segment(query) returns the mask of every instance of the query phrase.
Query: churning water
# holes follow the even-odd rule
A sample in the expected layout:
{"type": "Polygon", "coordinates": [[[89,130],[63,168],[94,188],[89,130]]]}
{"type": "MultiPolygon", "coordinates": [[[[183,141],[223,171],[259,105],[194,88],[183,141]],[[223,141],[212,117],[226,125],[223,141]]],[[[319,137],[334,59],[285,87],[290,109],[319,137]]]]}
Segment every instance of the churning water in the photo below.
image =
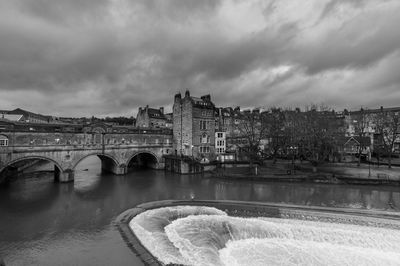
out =
{"type": "Polygon", "coordinates": [[[187,206],[175,206],[150,210],[140,214],[131,220],[130,225],[133,231],[148,250],[163,263],[168,264],[201,265],[325,265],[400,265],[400,230],[360,225],[277,218],[244,218],[228,216],[225,212],[211,207],[187,206]]]}

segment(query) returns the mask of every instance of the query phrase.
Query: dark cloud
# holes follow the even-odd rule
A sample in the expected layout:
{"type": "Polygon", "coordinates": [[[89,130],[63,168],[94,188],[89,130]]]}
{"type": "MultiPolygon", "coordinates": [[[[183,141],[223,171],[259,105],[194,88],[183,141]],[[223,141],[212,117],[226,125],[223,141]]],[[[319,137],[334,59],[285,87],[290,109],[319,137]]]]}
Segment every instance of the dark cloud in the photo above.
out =
{"type": "Polygon", "coordinates": [[[344,24],[339,28],[328,30],[324,33],[325,37],[314,44],[306,47],[300,46],[295,48],[300,62],[304,64],[307,68],[308,72],[312,74],[331,69],[352,68],[364,68],[379,61],[394,52],[400,50],[400,35],[394,25],[400,24],[400,18],[398,15],[400,8],[390,10],[385,10],[385,12],[372,12],[367,15],[357,17],[344,24]]]}
{"type": "Polygon", "coordinates": [[[46,20],[52,23],[61,24],[81,24],[89,23],[91,24],[102,20],[108,12],[107,7],[108,9],[110,3],[109,0],[73,0],[65,1],[43,0],[15,0],[14,3],[19,10],[24,14],[46,20]]]}
{"type": "Polygon", "coordinates": [[[400,36],[395,26],[400,24],[399,17],[400,5],[397,1],[360,0],[324,1],[316,0],[303,4],[295,1],[177,0],[142,0],[138,1],[120,0],[80,0],[70,1],[48,0],[22,0],[10,1],[0,0],[0,105],[4,108],[23,107],[37,112],[62,115],[102,115],[115,114],[132,115],[140,105],[171,106],[174,93],[190,88],[194,95],[210,93],[218,105],[265,106],[271,105],[302,106],[311,102],[324,102],[340,108],[347,105],[383,105],[395,102],[400,81],[398,77],[400,36]]]}

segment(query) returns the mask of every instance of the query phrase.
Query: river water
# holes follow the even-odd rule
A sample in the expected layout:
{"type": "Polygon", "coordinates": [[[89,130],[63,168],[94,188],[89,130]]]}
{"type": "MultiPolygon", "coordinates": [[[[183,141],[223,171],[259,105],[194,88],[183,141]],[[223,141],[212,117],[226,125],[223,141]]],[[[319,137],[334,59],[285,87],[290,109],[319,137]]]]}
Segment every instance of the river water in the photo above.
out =
{"type": "Polygon", "coordinates": [[[39,177],[22,178],[5,188],[0,188],[0,258],[3,258],[7,265],[142,265],[140,261],[125,244],[115,226],[115,218],[123,211],[143,202],[168,199],[197,199],[240,200],[297,204],[315,206],[352,207],[350,208],[400,211],[400,189],[396,187],[374,186],[351,186],[320,184],[251,182],[219,179],[211,179],[199,176],[182,176],[155,170],[138,170],[124,176],[100,173],[100,161],[94,157],[82,162],[76,172],[74,183],[64,184],[53,183],[52,174],[44,174],[39,177]]]}

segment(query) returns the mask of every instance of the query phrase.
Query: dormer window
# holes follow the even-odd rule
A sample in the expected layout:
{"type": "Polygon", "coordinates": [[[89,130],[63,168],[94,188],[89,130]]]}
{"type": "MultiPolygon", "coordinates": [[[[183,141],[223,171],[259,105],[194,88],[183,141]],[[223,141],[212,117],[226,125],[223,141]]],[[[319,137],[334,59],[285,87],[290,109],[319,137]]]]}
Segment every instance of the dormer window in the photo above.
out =
{"type": "Polygon", "coordinates": [[[6,136],[2,135],[0,135],[0,146],[8,146],[8,138],[6,136]]]}

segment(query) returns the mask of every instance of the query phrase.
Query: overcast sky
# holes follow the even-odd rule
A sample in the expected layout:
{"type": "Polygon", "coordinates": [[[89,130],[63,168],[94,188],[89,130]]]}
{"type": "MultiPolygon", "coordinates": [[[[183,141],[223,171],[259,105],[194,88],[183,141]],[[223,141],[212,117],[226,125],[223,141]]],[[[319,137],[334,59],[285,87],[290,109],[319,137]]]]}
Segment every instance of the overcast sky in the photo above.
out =
{"type": "Polygon", "coordinates": [[[368,0],[270,0],[249,1],[229,0],[144,0],[138,1],[112,0],[0,0],[0,109],[24,108],[35,112],[65,116],[136,115],[138,106],[165,106],[170,110],[175,93],[190,88],[192,95],[198,96],[210,93],[217,106],[285,106],[289,107],[302,106],[312,103],[323,103],[337,109],[388,106],[400,106],[400,1],[368,0]]]}

